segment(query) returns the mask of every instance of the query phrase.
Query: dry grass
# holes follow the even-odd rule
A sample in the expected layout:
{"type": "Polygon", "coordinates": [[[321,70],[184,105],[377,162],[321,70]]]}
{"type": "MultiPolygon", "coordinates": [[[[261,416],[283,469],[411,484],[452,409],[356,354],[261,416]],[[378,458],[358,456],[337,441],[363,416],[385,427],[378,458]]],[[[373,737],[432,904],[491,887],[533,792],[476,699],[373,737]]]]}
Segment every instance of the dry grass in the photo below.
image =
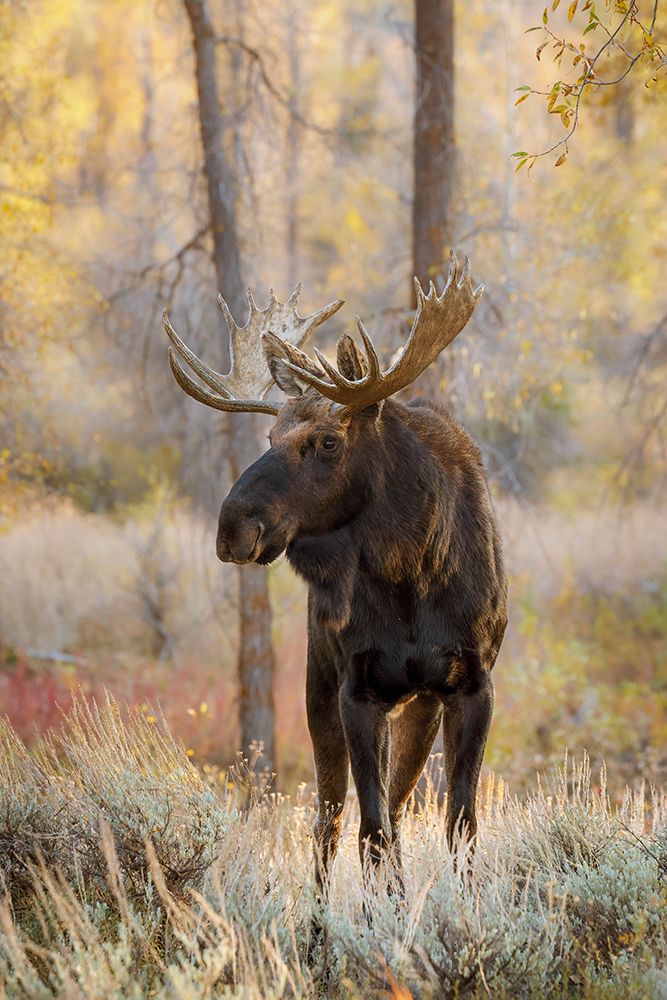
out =
{"type": "Polygon", "coordinates": [[[431,802],[425,811],[408,815],[405,826],[406,898],[392,901],[386,895],[387,871],[362,883],[357,859],[354,802],[350,803],[342,850],[337,860],[330,901],[319,912],[326,935],[308,960],[309,922],[316,904],[310,875],[313,803],[257,794],[248,810],[240,809],[236,784],[213,771],[201,776],[164,729],[135,710],[123,721],[113,700],[91,711],[80,701],[35,754],[28,754],[7,725],[1,731],[0,860],[4,891],[0,914],[0,996],[41,998],[368,997],[667,997],[667,801],[660,794],[628,793],[619,807],[611,809],[603,782],[594,788],[586,763],[566,765],[550,786],[516,801],[501,782],[490,780],[482,792],[479,844],[470,875],[458,876],[446,848],[442,816],[431,802]]]}
{"type": "MultiPolygon", "coordinates": [[[[0,536],[0,655],[6,664],[0,673],[0,704],[23,739],[29,742],[57,718],[57,705],[67,705],[77,684],[96,697],[105,687],[132,704],[161,707],[174,731],[193,749],[197,761],[229,763],[236,747],[236,624],[233,568],[221,566],[214,556],[214,522],[159,494],[121,518],[83,513],[62,504],[30,509],[0,536]],[[24,651],[33,649],[77,654],[86,664],[43,661],[24,651]]],[[[623,513],[613,509],[571,515],[501,503],[500,508],[512,576],[510,625],[495,674],[496,710],[487,760],[511,777],[514,787],[530,787],[536,771],[561,758],[562,746],[588,747],[595,762],[611,760],[614,791],[639,775],[662,784],[667,773],[665,709],[663,509],[641,501],[623,513]]],[[[280,783],[285,790],[312,773],[303,695],[305,680],[305,590],[283,559],[271,571],[280,783]]]]}
{"type": "Polygon", "coordinates": [[[541,509],[511,501],[504,501],[499,505],[509,569],[514,577],[530,580],[540,594],[550,596],[562,588],[564,581],[569,581],[581,591],[602,592],[629,590],[663,570],[667,562],[667,544],[664,527],[667,520],[665,505],[639,500],[629,507],[620,508],[611,504],[597,510],[578,510],[569,514],[551,509],[541,509]]]}
{"type": "Polygon", "coordinates": [[[120,522],[104,515],[86,514],[65,503],[30,509],[0,536],[0,642],[13,647],[89,653],[111,652],[162,657],[190,657],[209,663],[233,658],[235,639],[229,612],[234,600],[234,576],[214,560],[214,525],[174,504],[162,503],[120,522]]]}
{"type": "MultiPolygon", "coordinates": [[[[118,651],[196,659],[208,663],[233,660],[235,640],[233,627],[234,573],[217,563],[214,553],[214,522],[170,503],[160,503],[121,522],[104,515],[85,514],[63,503],[29,510],[0,536],[0,641],[7,645],[45,650],[118,651]]],[[[660,570],[667,559],[663,538],[666,510],[648,503],[638,503],[623,513],[613,508],[570,515],[503,502],[500,506],[509,565],[515,579],[529,579],[542,594],[556,593],[569,578],[582,590],[630,588],[660,570]]],[[[281,570],[281,590],[276,603],[276,620],[302,610],[302,591],[281,570]]]]}

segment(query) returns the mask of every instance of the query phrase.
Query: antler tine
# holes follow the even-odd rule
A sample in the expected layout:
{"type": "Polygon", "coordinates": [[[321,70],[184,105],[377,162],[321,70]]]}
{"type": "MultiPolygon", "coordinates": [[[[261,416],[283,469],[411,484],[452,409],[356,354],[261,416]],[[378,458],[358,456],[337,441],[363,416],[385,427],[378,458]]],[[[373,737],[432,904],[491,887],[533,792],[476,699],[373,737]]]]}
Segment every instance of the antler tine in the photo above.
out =
{"type": "Polygon", "coordinates": [[[246,291],[246,299],[248,303],[250,316],[255,312],[259,312],[252,290],[249,286],[246,291]]]}
{"type": "MultiPolygon", "coordinates": [[[[204,363],[187,346],[176,332],[171,323],[166,308],[162,314],[164,328],[175,349],[207,385],[226,398],[232,398],[223,383],[223,376],[204,363]]],[[[170,357],[176,362],[172,350],[170,357]]],[[[178,365],[178,369],[184,374],[182,368],[178,365]]],[[[174,364],[171,369],[174,370],[174,364]]]]}
{"type": "Polygon", "coordinates": [[[329,362],[319,349],[315,347],[314,352],[321,366],[334,384],[340,387],[347,388],[355,386],[355,381],[347,379],[339,370],[329,362]]]}
{"type": "Polygon", "coordinates": [[[171,346],[168,350],[168,359],[172,373],[179,386],[189,395],[196,400],[208,406],[219,410],[237,412],[259,412],[276,416],[280,408],[280,404],[258,401],[244,400],[240,401],[229,398],[220,398],[202,387],[190,377],[180,365],[171,346]]]}
{"type": "Polygon", "coordinates": [[[296,306],[302,291],[302,283],[298,282],[293,291],[287,300],[287,304],[296,306]]]}
{"type": "Polygon", "coordinates": [[[367,380],[376,380],[381,378],[381,368],[378,355],[372,342],[359,316],[356,316],[356,323],[363,342],[364,347],[368,363],[368,369],[367,380]]]}
{"type": "Polygon", "coordinates": [[[251,289],[247,289],[248,317],[243,328],[237,325],[223,296],[219,295],[218,300],[229,334],[230,372],[225,375],[215,371],[202,361],[183,341],[174,329],[165,310],[163,314],[163,324],[174,350],[170,348],[169,363],[176,380],[183,390],[200,402],[219,410],[261,412],[276,415],[281,405],[262,400],[274,382],[261,348],[261,337],[273,328],[280,330],[284,343],[298,348],[313,330],[337,311],[343,305],[343,300],[337,300],[304,317],[299,315],[296,304],[302,287],[299,283],[286,303],[280,303],[271,289],[268,307],[262,310],[258,308],[251,289]],[[174,349],[203,382],[208,388],[201,387],[179,364],[174,349]]]}
{"type": "Polygon", "coordinates": [[[349,380],[316,350],[317,357],[330,381],[325,380],[311,370],[303,369],[293,360],[286,360],[289,369],[303,381],[334,402],[341,417],[348,417],[374,403],[378,403],[409,385],[422,373],[461,331],[470,319],[483,289],[482,285],[472,289],[469,260],[466,256],[458,282],[458,262],[452,250],[445,290],[439,295],[431,280],[427,295],[417,278],[414,279],[417,307],[409,336],[399,358],[386,372],[382,372],[376,350],[359,317],[357,324],[368,361],[368,372],[357,380],[349,380]]]}

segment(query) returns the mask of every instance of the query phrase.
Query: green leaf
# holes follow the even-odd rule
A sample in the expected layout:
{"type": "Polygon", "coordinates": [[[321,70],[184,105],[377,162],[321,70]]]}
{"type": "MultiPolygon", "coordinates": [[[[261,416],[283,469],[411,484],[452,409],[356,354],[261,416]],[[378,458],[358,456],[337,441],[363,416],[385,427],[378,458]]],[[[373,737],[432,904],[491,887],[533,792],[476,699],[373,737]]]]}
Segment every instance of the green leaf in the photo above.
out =
{"type": "Polygon", "coordinates": [[[511,157],[527,157],[529,154],[525,151],[518,151],[511,154],[511,157]]]}
{"type": "Polygon", "coordinates": [[[588,25],[584,30],[583,35],[585,35],[596,28],[598,26],[598,22],[592,22],[588,24],[588,25]]]}
{"type": "Polygon", "coordinates": [[[514,88],[514,92],[525,91],[531,91],[532,87],[529,85],[521,85],[521,86],[514,88]]]}
{"type": "Polygon", "coordinates": [[[528,161],[528,156],[520,161],[515,169],[515,173],[519,171],[528,161]]]}
{"type": "Polygon", "coordinates": [[[548,14],[547,7],[545,7],[543,13],[542,20],[544,25],[547,25],[548,21],[548,14]]]}

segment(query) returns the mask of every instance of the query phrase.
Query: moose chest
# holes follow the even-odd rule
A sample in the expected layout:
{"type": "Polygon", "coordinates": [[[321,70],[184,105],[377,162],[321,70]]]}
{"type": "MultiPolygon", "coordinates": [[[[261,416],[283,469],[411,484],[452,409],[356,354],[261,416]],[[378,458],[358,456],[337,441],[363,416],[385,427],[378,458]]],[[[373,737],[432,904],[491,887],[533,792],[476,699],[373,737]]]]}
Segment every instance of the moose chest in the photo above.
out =
{"type": "Polygon", "coordinates": [[[375,583],[355,592],[351,617],[347,627],[336,638],[336,663],[339,685],[345,685],[355,698],[374,702],[391,711],[421,693],[427,692],[444,697],[457,689],[477,667],[478,657],[472,665],[462,645],[463,638],[452,609],[441,601],[420,597],[411,586],[392,586],[375,583]]]}

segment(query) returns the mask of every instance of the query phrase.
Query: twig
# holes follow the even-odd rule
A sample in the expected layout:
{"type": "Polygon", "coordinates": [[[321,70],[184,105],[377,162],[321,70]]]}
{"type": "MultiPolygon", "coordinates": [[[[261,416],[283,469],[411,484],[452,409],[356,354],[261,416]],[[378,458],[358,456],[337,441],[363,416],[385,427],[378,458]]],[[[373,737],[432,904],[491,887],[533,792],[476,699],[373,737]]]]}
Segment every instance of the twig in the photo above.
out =
{"type": "MultiPolygon", "coordinates": [[[[570,42],[560,38],[545,24],[543,31],[561,47],[560,56],[566,48],[581,58],[585,64],[586,68],[578,83],[564,84],[562,89],[565,96],[576,92],[572,123],[566,135],[548,148],[538,153],[527,156],[521,160],[521,165],[527,160],[531,160],[530,168],[537,158],[548,155],[563,146],[567,155],[568,143],[578,128],[580,117],[580,106],[586,87],[610,87],[618,84],[626,77],[644,53],[645,49],[632,56],[616,38],[624,26],[629,21],[638,25],[645,35],[652,35],[656,21],[659,0],[654,0],[653,13],[650,27],[647,31],[637,17],[637,4],[632,2],[621,20],[612,33],[599,19],[597,23],[606,31],[608,38],[591,60],[570,42]],[[595,74],[595,68],[599,59],[612,43],[616,45],[630,61],[623,73],[611,80],[599,80],[595,74]]],[[[553,91],[548,92],[531,89],[529,92],[543,96],[550,96],[553,91]]],[[[660,55],[664,58],[662,51],[658,46],[654,46],[660,55]]],[[[554,87],[558,87],[563,82],[559,81],[554,87]]]]}
{"type": "Polygon", "coordinates": [[[263,58],[259,51],[242,39],[226,35],[214,35],[215,39],[218,44],[237,47],[246,54],[257,68],[264,86],[277,102],[288,111],[293,120],[297,122],[304,128],[325,136],[340,136],[341,132],[335,129],[331,129],[313,122],[303,116],[293,105],[293,101],[280,92],[271,79],[267,71],[263,58]]]}
{"type": "Polygon", "coordinates": [[[32,659],[54,662],[71,663],[82,666],[87,666],[89,661],[87,659],[60,651],[41,651],[28,646],[25,650],[26,655],[32,659]]]}

